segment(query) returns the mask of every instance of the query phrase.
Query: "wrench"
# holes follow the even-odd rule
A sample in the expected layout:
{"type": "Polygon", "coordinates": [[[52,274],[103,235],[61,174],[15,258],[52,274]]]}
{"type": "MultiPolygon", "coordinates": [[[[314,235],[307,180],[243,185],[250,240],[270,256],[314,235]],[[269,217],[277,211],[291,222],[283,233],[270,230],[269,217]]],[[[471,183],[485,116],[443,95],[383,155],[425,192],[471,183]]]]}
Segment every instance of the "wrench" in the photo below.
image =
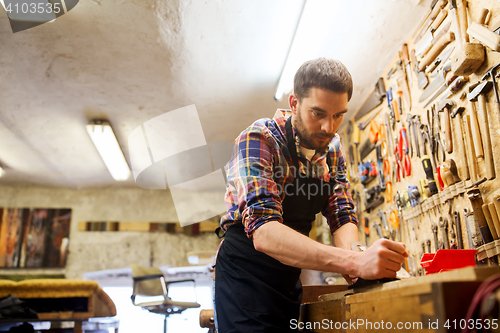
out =
{"type": "Polygon", "coordinates": [[[433,234],[434,238],[435,250],[437,252],[439,248],[438,235],[438,229],[436,223],[433,222],[431,225],[431,227],[433,234]]]}
{"type": "Polygon", "coordinates": [[[412,124],[414,136],[415,146],[417,157],[419,158],[421,157],[420,153],[419,138],[419,133],[418,129],[420,128],[420,116],[414,115],[412,117],[412,124]]]}
{"type": "Polygon", "coordinates": [[[454,217],[455,217],[454,221],[456,232],[457,248],[459,249],[463,249],[462,230],[461,225],[459,212],[455,210],[454,213],[454,217]]]}
{"type": "Polygon", "coordinates": [[[409,113],[407,114],[408,130],[408,139],[410,150],[410,156],[413,157],[413,151],[412,134],[413,120],[413,116],[409,113]]]}
{"type": "Polygon", "coordinates": [[[448,222],[446,218],[443,219],[441,216],[439,219],[439,227],[441,231],[443,240],[443,245],[445,249],[450,249],[448,234],[448,222]]]}

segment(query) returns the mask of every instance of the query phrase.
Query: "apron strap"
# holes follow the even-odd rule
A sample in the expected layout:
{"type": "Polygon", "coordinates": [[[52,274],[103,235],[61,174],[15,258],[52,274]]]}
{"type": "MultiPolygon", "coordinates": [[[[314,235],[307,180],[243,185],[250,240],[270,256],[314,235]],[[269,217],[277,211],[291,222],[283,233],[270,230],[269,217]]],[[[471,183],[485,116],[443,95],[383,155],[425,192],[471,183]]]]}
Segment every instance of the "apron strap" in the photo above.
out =
{"type": "Polygon", "coordinates": [[[220,225],[214,232],[217,236],[220,239],[224,238],[226,233],[223,229],[221,229],[220,225]],[[221,236],[220,232],[223,231],[223,233],[221,236]]]}

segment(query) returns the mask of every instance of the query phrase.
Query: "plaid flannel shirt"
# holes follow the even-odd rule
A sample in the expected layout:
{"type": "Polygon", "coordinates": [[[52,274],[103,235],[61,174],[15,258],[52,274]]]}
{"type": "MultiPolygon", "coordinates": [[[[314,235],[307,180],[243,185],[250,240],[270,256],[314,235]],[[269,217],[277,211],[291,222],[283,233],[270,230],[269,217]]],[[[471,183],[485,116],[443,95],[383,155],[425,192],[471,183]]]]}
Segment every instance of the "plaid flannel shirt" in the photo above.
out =
{"type": "MultiPolygon", "coordinates": [[[[227,182],[225,201],[227,212],[221,219],[221,228],[227,230],[232,224],[243,223],[248,237],[259,227],[268,221],[277,221],[283,224],[282,211],[282,201],[286,194],[278,189],[283,189],[286,184],[293,183],[294,177],[289,167],[294,165],[288,154],[283,154],[283,147],[287,146],[285,125],[287,118],[292,115],[290,110],[278,109],[273,119],[266,118],[257,120],[236,138],[232,157],[225,167],[227,182]]],[[[345,160],[339,136],[337,133],[325,151],[316,153],[309,162],[300,151],[300,140],[294,129],[295,145],[299,159],[299,169],[301,173],[329,181],[331,174],[341,186],[329,197],[327,205],[323,208],[322,213],[326,218],[332,234],[340,227],[348,222],[358,224],[353,201],[349,189],[345,160]],[[326,153],[330,154],[331,163],[336,170],[328,171],[326,153]]]]}

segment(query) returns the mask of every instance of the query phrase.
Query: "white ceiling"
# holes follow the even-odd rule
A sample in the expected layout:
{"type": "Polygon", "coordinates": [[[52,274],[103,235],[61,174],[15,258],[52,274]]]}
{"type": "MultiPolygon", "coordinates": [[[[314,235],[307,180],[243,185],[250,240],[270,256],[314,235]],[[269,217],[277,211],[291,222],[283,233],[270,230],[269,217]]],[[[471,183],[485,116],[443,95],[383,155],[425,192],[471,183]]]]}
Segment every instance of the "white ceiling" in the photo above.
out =
{"type": "MultiPolygon", "coordinates": [[[[0,184],[39,185],[72,188],[112,186],[135,186],[133,179],[123,182],[114,182],[87,134],[85,126],[92,118],[104,118],[109,120],[128,159],[127,139],[132,130],[152,118],[195,103],[207,142],[231,142],[238,133],[259,117],[272,117],[277,108],[287,108],[287,101],[276,102],[273,97],[303,6],[303,0],[209,0],[205,1],[159,0],[81,0],[75,8],[52,23],[47,23],[28,30],[12,33],[6,12],[0,9],[0,160],[7,174],[0,179],[0,184]]],[[[374,0],[336,1],[324,30],[310,36],[318,42],[317,56],[338,58],[349,68],[354,80],[354,94],[349,106],[348,119],[356,111],[407,39],[428,11],[431,0],[374,0]]]]}

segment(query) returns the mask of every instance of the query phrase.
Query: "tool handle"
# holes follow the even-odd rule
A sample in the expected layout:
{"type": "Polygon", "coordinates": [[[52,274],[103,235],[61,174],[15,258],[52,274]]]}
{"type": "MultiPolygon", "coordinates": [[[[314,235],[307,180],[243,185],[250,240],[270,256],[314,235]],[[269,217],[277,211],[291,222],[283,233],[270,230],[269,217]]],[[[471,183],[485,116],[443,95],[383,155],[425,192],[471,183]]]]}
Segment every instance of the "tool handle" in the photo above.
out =
{"type": "Polygon", "coordinates": [[[422,70],[433,61],[446,46],[449,43],[455,39],[454,33],[450,31],[437,41],[435,45],[432,46],[432,47],[423,59],[420,61],[419,66],[419,70],[423,71],[422,70]]]}
{"type": "Polygon", "coordinates": [[[476,156],[478,159],[483,157],[484,156],[483,147],[481,139],[481,135],[479,125],[477,114],[475,107],[474,102],[471,102],[471,110],[470,114],[471,118],[471,126],[472,134],[476,156]]]}
{"type": "Polygon", "coordinates": [[[451,172],[450,172],[448,168],[444,167],[443,167],[441,171],[443,175],[443,179],[445,183],[445,185],[450,186],[454,184],[453,176],[451,172]]]}
{"type": "Polygon", "coordinates": [[[357,145],[360,143],[360,132],[359,125],[355,125],[353,129],[352,138],[354,144],[357,145]]]}
{"type": "Polygon", "coordinates": [[[380,238],[384,238],[383,235],[382,229],[380,224],[378,223],[377,222],[374,226],[379,237],[380,238]]]}
{"type": "Polygon", "coordinates": [[[366,243],[368,246],[369,230],[369,219],[365,217],[361,218],[363,219],[364,229],[366,239],[366,243]]]}
{"type": "Polygon", "coordinates": [[[455,44],[458,50],[462,48],[462,42],[460,26],[459,15],[456,6],[452,8],[450,4],[450,12],[451,20],[453,28],[453,32],[454,32],[456,36],[456,40],[455,44]]]}
{"type": "Polygon", "coordinates": [[[457,8],[460,30],[460,35],[464,44],[469,42],[469,38],[467,32],[468,23],[467,20],[467,7],[466,9],[467,4],[466,0],[458,0],[457,8]]]}
{"type": "Polygon", "coordinates": [[[447,17],[448,11],[444,9],[440,11],[438,15],[434,21],[431,26],[431,32],[434,33],[439,27],[443,21],[443,20],[447,17]]]}
{"type": "Polygon", "coordinates": [[[445,107],[443,111],[444,113],[444,122],[445,132],[446,146],[446,150],[450,155],[453,151],[452,134],[450,120],[449,111],[448,107],[445,107]]]}
{"type": "Polygon", "coordinates": [[[482,135],[484,147],[484,158],[486,170],[486,177],[489,179],[493,179],[496,177],[492,147],[491,139],[490,135],[489,122],[487,111],[486,98],[485,94],[482,93],[477,96],[477,103],[482,120],[481,122],[483,126],[482,135]]]}
{"type": "Polygon", "coordinates": [[[409,150],[407,135],[406,128],[404,127],[402,127],[400,131],[402,142],[403,142],[402,147],[405,153],[408,154],[409,150]]]}
{"type": "Polygon", "coordinates": [[[443,36],[448,32],[451,26],[451,22],[450,22],[447,24],[438,31],[434,36],[434,37],[428,45],[423,49],[419,55],[422,57],[426,56],[425,55],[436,42],[443,36]]]}
{"type": "Polygon", "coordinates": [[[476,39],[486,46],[495,51],[498,52],[500,51],[500,36],[491,31],[487,28],[475,22],[472,22],[466,32],[472,37],[476,39]]]}
{"type": "Polygon", "coordinates": [[[405,66],[409,64],[409,56],[408,47],[407,43],[404,43],[402,47],[402,53],[403,59],[405,66]]]}
{"type": "Polygon", "coordinates": [[[436,4],[432,10],[431,14],[429,15],[429,19],[431,20],[435,20],[437,16],[438,16],[440,11],[446,4],[446,0],[440,0],[439,4],[436,4]]]}
{"type": "Polygon", "coordinates": [[[494,197],[492,202],[488,204],[492,218],[497,234],[500,238],[500,218],[499,213],[496,202],[498,202],[498,200],[496,200],[500,197],[494,197]]]}
{"type": "Polygon", "coordinates": [[[470,177],[468,159],[469,157],[467,156],[465,136],[466,134],[464,130],[463,122],[461,114],[456,118],[455,122],[458,122],[459,135],[458,140],[460,150],[460,154],[463,158],[462,159],[462,167],[461,169],[463,173],[462,178],[469,181],[470,177]]]}
{"type": "Polygon", "coordinates": [[[451,173],[453,177],[453,183],[456,183],[461,181],[460,177],[458,175],[457,167],[455,162],[453,158],[452,160],[451,158],[448,160],[449,164],[449,170],[451,173]]]}
{"type": "Polygon", "coordinates": [[[438,193],[438,191],[437,186],[435,181],[432,167],[430,159],[428,155],[424,155],[422,159],[422,163],[426,176],[428,182],[428,186],[431,194],[431,196],[438,193]]]}
{"type": "Polygon", "coordinates": [[[436,169],[438,182],[439,186],[439,190],[442,191],[444,190],[444,183],[442,173],[442,166],[437,166],[436,169]]]}
{"type": "Polygon", "coordinates": [[[485,217],[489,229],[494,240],[495,240],[499,239],[498,235],[496,231],[495,225],[493,221],[492,215],[490,211],[489,206],[488,204],[483,204],[482,207],[483,213],[485,217]]]}
{"type": "Polygon", "coordinates": [[[402,113],[402,103],[401,94],[399,91],[398,94],[399,95],[397,100],[398,110],[399,115],[402,115],[403,111],[402,113]]]}
{"type": "Polygon", "coordinates": [[[393,99],[391,103],[391,106],[395,116],[396,122],[400,122],[400,114],[398,110],[399,106],[398,105],[398,100],[394,99],[393,99]]]}
{"type": "Polygon", "coordinates": [[[479,189],[475,188],[468,191],[467,195],[471,203],[472,208],[474,213],[474,218],[479,228],[480,233],[484,244],[490,243],[493,239],[492,234],[488,226],[488,223],[482,209],[483,203],[484,205],[479,189]]]}
{"type": "Polygon", "coordinates": [[[469,169],[471,181],[474,183],[478,180],[478,170],[477,161],[475,157],[475,152],[474,145],[471,133],[470,115],[465,115],[463,124],[465,129],[465,137],[467,145],[468,151],[468,155],[469,169]]]}
{"type": "Polygon", "coordinates": [[[416,52],[415,49],[412,49],[410,54],[410,58],[412,69],[413,70],[415,70],[417,64],[417,60],[415,52],[416,52]]]}
{"type": "Polygon", "coordinates": [[[480,12],[479,16],[476,22],[481,25],[485,24],[486,20],[487,17],[489,13],[489,9],[485,8],[482,8],[480,12]]]}

